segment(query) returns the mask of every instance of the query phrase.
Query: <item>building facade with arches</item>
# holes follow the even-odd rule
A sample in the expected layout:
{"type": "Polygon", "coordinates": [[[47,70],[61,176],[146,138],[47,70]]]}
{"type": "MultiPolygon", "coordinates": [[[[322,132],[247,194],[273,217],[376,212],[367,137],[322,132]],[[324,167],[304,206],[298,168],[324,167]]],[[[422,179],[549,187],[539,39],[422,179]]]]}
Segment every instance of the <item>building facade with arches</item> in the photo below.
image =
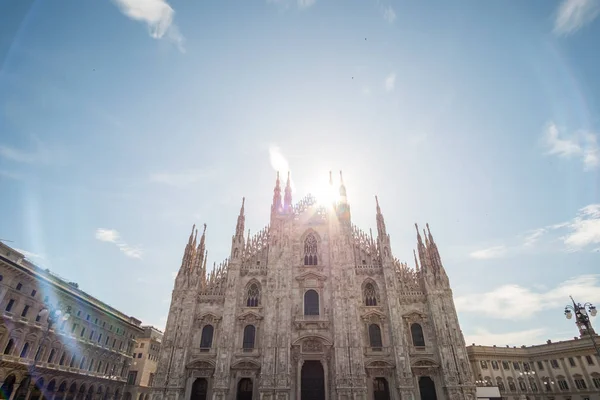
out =
{"type": "Polygon", "coordinates": [[[79,289],[75,283],[71,283],[31,263],[18,251],[0,242],[0,399],[21,400],[119,400],[129,398],[126,383],[136,337],[142,333],[139,320],[124,314],[79,289]],[[62,311],[51,325],[41,310],[62,311]]]}
{"type": "Polygon", "coordinates": [[[242,205],[232,240],[230,257],[209,271],[207,267],[206,226],[201,234],[192,229],[175,283],[153,391],[153,400],[372,400],[476,400],[475,384],[455,309],[451,288],[435,242],[430,232],[417,232],[413,268],[393,257],[390,237],[378,201],[374,206],[377,235],[367,234],[353,224],[341,173],[339,185],[330,180],[331,190],[337,194],[330,202],[321,205],[310,195],[293,205],[289,175],[284,189],[277,175],[268,226],[252,236],[245,232],[245,199],[242,205]]]}
{"type": "MultiPolygon", "coordinates": [[[[470,345],[467,349],[478,386],[497,387],[503,400],[600,400],[600,359],[589,336],[585,332],[581,337],[557,342],[548,341],[544,344],[514,347],[470,345]]],[[[596,341],[600,343],[600,337],[596,336],[596,341]]]]}

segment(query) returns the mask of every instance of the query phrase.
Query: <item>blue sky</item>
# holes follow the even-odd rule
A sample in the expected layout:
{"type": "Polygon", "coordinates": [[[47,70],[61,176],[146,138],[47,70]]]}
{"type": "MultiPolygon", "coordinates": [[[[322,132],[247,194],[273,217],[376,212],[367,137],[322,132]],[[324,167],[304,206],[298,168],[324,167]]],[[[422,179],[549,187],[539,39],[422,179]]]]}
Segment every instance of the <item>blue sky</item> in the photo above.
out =
{"type": "Polygon", "coordinates": [[[207,242],[210,263],[227,258],[242,196],[246,196],[246,226],[255,232],[267,225],[276,169],[292,172],[295,200],[322,189],[329,170],[343,170],[354,223],[366,230],[375,226],[374,194],[379,196],[396,256],[411,263],[415,237],[413,222],[430,223],[452,283],[466,342],[520,345],[575,337],[576,327],[561,314],[570,293],[581,301],[600,302],[600,147],[600,51],[600,0],[467,1],[459,6],[448,1],[334,0],[209,1],[157,0],[74,1],[10,0],[0,3],[0,238],[28,253],[30,259],[79,284],[83,290],[148,323],[164,327],[175,274],[192,224],[208,223],[207,242]]]}

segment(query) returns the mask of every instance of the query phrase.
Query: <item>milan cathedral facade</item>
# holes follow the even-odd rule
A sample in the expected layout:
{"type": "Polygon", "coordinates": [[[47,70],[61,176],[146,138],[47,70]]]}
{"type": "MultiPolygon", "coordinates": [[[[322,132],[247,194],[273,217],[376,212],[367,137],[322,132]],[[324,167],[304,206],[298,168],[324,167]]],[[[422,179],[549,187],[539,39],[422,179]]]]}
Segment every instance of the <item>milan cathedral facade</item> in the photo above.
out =
{"type": "Polygon", "coordinates": [[[421,234],[418,227],[414,269],[394,257],[380,206],[376,204],[377,235],[367,234],[352,224],[345,186],[340,179],[339,198],[327,207],[319,206],[310,196],[293,205],[289,176],[283,195],[278,174],[275,186],[269,225],[253,236],[245,235],[244,201],[232,240],[230,257],[207,274],[205,240],[206,225],[199,239],[193,229],[176,279],[157,372],[153,386],[153,400],[368,400],[476,400],[475,385],[456,311],[448,278],[429,228],[421,234]]]}

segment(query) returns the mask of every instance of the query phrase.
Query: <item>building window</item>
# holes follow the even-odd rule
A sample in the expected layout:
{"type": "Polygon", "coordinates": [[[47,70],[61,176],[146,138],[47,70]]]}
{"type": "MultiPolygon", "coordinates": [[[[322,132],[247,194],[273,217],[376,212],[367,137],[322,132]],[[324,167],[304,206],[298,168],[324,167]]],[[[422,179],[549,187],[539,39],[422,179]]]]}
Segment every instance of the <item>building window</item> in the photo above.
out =
{"type": "Polygon", "coordinates": [[[258,285],[254,282],[249,288],[248,290],[246,302],[246,306],[249,307],[258,307],[259,305],[259,301],[260,291],[258,285]]]}
{"type": "Polygon", "coordinates": [[[100,333],[97,339],[97,342],[100,343],[102,338],[102,333],[100,333]]]}
{"type": "Polygon", "coordinates": [[[61,366],[65,364],[64,363],[66,356],[66,352],[63,352],[59,361],[59,365],[61,366]]]}
{"type": "Polygon", "coordinates": [[[77,327],[78,325],[79,324],[73,323],[71,333],[73,333],[77,327]]]}
{"type": "Polygon", "coordinates": [[[530,379],[529,382],[531,389],[533,392],[537,392],[538,390],[536,382],[532,379],[530,379]]]}
{"type": "Polygon", "coordinates": [[[32,290],[31,295],[31,297],[35,297],[35,296],[37,292],[36,290],[32,290]]]}
{"type": "Polygon", "coordinates": [[[542,362],[541,361],[537,361],[537,365],[539,370],[544,370],[544,367],[542,362]]]}
{"type": "Polygon", "coordinates": [[[425,345],[423,330],[421,325],[417,323],[413,323],[410,328],[413,344],[413,346],[418,347],[424,347],[425,345]]]}
{"type": "Polygon", "coordinates": [[[506,361],[502,361],[502,365],[504,370],[509,370],[510,366],[509,368],[509,363],[506,361]]]}
{"type": "Polygon", "coordinates": [[[481,369],[488,369],[487,361],[483,360],[482,361],[481,359],[480,364],[481,369]]]}
{"type": "Polygon", "coordinates": [[[94,364],[94,360],[92,360],[94,359],[90,360],[90,363],[88,367],[88,371],[92,371],[93,366],[94,364]]]}
{"type": "Polygon", "coordinates": [[[43,349],[41,345],[39,345],[34,358],[36,360],[34,361],[39,361],[43,352],[43,349]]]}
{"type": "Polygon", "coordinates": [[[575,360],[571,357],[569,357],[568,360],[571,367],[575,367],[576,365],[575,360]]]}
{"type": "Polygon", "coordinates": [[[6,355],[10,355],[11,354],[14,347],[14,340],[11,338],[8,342],[4,350],[4,354],[6,355]]]}
{"type": "Polygon", "coordinates": [[[552,368],[557,369],[559,368],[558,360],[554,359],[550,361],[552,368]]]}
{"type": "Polygon", "coordinates": [[[8,313],[9,312],[11,311],[13,306],[15,302],[15,300],[14,299],[10,299],[5,309],[8,313]]]}
{"type": "Polygon", "coordinates": [[[73,355],[70,362],[69,367],[73,367],[75,365],[76,359],[76,355],[73,355]]]}
{"type": "Polygon", "coordinates": [[[29,345],[30,344],[26,342],[23,347],[21,352],[20,355],[21,358],[26,358],[28,353],[29,345]]]}
{"type": "Polygon", "coordinates": [[[80,337],[83,337],[85,333],[86,328],[84,327],[83,327],[80,334],[80,337]]]}
{"type": "Polygon", "coordinates": [[[244,328],[243,337],[243,349],[248,350],[250,350],[254,348],[255,342],[255,334],[256,330],[254,326],[252,325],[248,325],[244,328]]]}
{"type": "Polygon", "coordinates": [[[581,390],[587,389],[587,386],[585,381],[583,378],[579,377],[580,378],[575,378],[574,381],[577,388],[581,390]]]}
{"type": "Polygon", "coordinates": [[[588,364],[589,365],[594,365],[593,359],[592,356],[588,355],[585,356],[585,357],[588,364]]]}
{"type": "Polygon", "coordinates": [[[16,287],[16,290],[19,291],[20,291],[23,285],[19,282],[16,287]]]}
{"type": "Polygon", "coordinates": [[[154,373],[150,373],[149,375],[148,386],[151,387],[152,387],[153,382],[155,374],[154,373]]]}
{"type": "Polygon", "coordinates": [[[99,373],[101,371],[102,363],[100,360],[97,367],[97,372],[99,373]]]}
{"type": "Polygon", "coordinates": [[[144,348],[145,347],[145,343],[141,343],[140,346],[140,348],[144,348]]]}
{"type": "Polygon", "coordinates": [[[552,389],[550,381],[549,382],[548,378],[544,378],[543,382],[544,384],[545,389],[547,392],[552,391],[552,389]]]}
{"type": "Polygon", "coordinates": [[[304,260],[304,265],[317,265],[317,241],[314,235],[311,233],[306,237],[304,245],[304,251],[305,255],[304,260]]]}
{"type": "Polygon", "coordinates": [[[569,387],[565,379],[563,378],[564,379],[559,379],[558,382],[559,388],[562,390],[569,390],[569,387]]]}
{"type": "Polygon", "coordinates": [[[137,378],[137,371],[129,371],[127,380],[127,384],[130,385],[135,385],[135,382],[137,378]]]}
{"type": "Polygon", "coordinates": [[[513,362],[513,368],[516,370],[520,370],[520,366],[519,362],[513,362]]]}
{"type": "Polygon", "coordinates": [[[85,362],[85,357],[82,357],[82,358],[79,365],[79,369],[83,369],[85,362]]]}
{"type": "Polygon", "coordinates": [[[208,351],[212,346],[213,335],[214,331],[214,327],[211,325],[205,325],[202,331],[200,346],[201,350],[208,351]]]}
{"type": "Polygon", "coordinates": [[[88,314],[86,318],[86,321],[89,321],[90,319],[90,315],[88,314]]]}
{"type": "Polygon", "coordinates": [[[529,363],[528,362],[524,362],[523,365],[524,372],[525,371],[530,371],[531,368],[529,363]]]}
{"type": "Polygon", "coordinates": [[[367,283],[364,288],[364,293],[365,305],[368,306],[377,306],[377,296],[376,291],[372,283],[367,283]]]}
{"type": "Polygon", "coordinates": [[[492,360],[491,363],[492,367],[494,370],[498,370],[499,368],[498,362],[494,360],[492,360]]]}
{"type": "Polygon", "coordinates": [[[382,341],[381,330],[378,324],[370,324],[368,328],[369,332],[370,347],[374,350],[378,350],[380,351],[383,346],[382,345],[382,341]]]}
{"type": "Polygon", "coordinates": [[[497,378],[497,385],[500,391],[505,391],[505,387],[504,383],[501,378],[497,378]]]}
{"type": "Polygon", "coordinates": [[[306,292],[304,296],[304,315],[312,315],[316,316],[319,315],[319,296],[317,292],[311,289],[306,292]]]}
{"type": "Polygon", "coordinates": [[[89,340],[93,340],[94,332],[95,331],[91,331],[90,333],[89,340]]]}
{"type": "Polygon", "coordinates": [[[519,386],[522,391],[526,391],[527,389],[525,382],[523,380],[519,380],[519,386]]]}
{"type": "Polygon", "coordinates": [[[98,318],[96,318],[94,324],[96,324],[97,326],[98,322],[98,318]]]}
{"type": "Polygon", "coordinates": [[[513,380],[509,380],[508,383],[510,392],[511,391],[512,392],[516,391],[516,387],[514,382],[513,380]]]}
{"type": "Polygon", "coordinates": [[[29,305],[25,305],[21,314],[21,317],[26,317],[29,309],[29,305]]]}
{"type": "Polygon", "coordinates": [[[55,349],[51,349],[50,356],[49,354],[48,361],[46,362],[51,363],[52,363],[54,359],[54,357],[56,353],[55,349]]]}
{"type": "Polygon", "coordinates": [[[600,376],[595,376],[594,378],[593,376],[593,381],[594,385],[596,388],[600,389],[600,376]]]}

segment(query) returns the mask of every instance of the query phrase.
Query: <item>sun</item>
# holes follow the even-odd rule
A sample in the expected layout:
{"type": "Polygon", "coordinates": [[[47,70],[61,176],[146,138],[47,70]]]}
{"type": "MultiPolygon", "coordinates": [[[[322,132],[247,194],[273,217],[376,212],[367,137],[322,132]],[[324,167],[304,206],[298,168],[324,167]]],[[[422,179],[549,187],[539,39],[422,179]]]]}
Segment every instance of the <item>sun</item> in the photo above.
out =
{"type": "Polygon", "coordinates": [[[337,190],[335,186],[330,184],[328,180],[324,179],[319,181],[315,186],[313,190],[314,195],[318,204],[322,206],[330,206],[335,203],[339,200],[339,195],[337,190]]]}

